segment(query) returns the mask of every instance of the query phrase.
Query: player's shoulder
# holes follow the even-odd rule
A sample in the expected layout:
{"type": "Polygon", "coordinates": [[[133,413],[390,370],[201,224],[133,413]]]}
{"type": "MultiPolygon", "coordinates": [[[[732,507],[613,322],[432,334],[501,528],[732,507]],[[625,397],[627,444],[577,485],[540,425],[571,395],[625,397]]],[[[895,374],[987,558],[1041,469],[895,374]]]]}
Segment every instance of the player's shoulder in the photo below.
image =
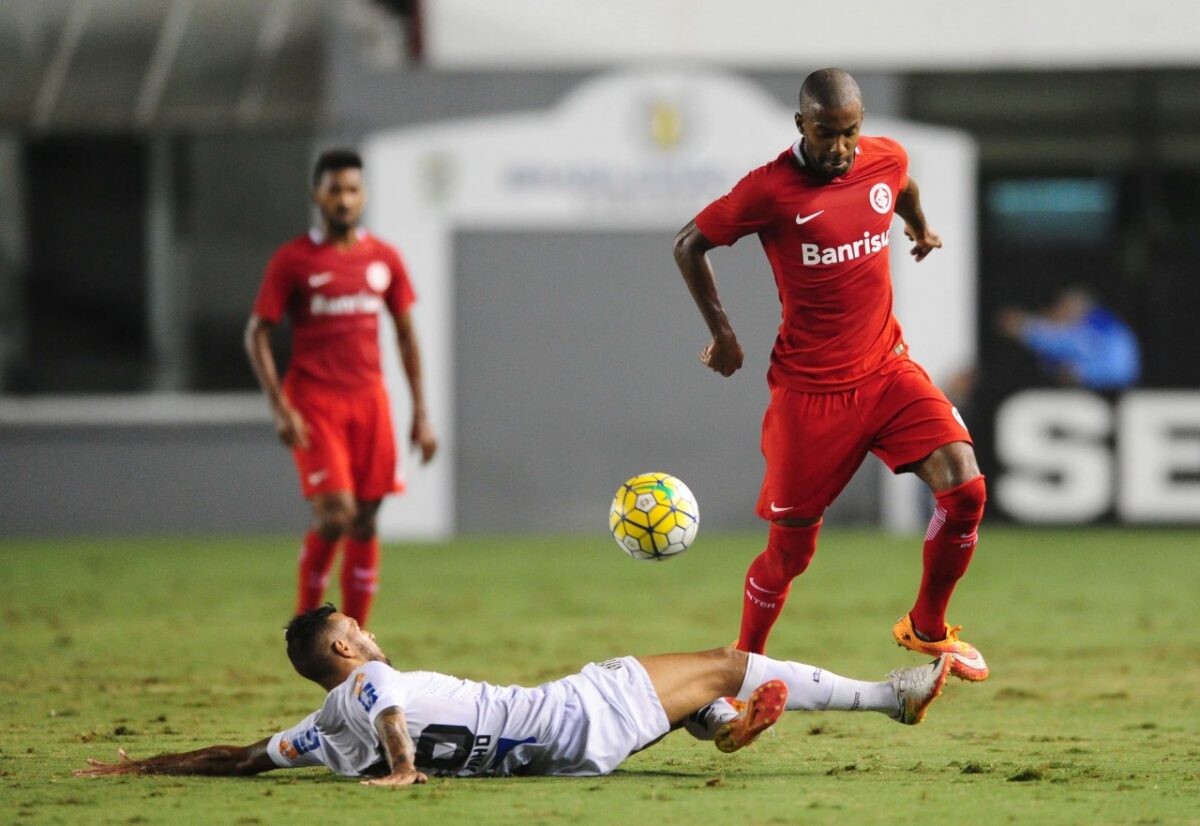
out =
{"type": "Polygon", "coordinates": [[[392,256],[399,256],[398,248],[390,242],[369,231],[364,230],[360,240],[364,242],[370,252],[374,254],[392,256]]]}
{"type": "Polygon", "coordinates": [[[359,667],[358,671],[365,679],[381,681],[394,679],[400,676],[400,672],[395,669],[386,663],[379,661],[370,661],[359,667]]]}
{"type": "Polygon", "coordinates": [[[737,188],[745,195],[755,193],[766,196],[775,191],[784,181],[793,177],[796,171],[796,167],[791,147],[771,160],[747,172],[737,184],[737,188]]]}
{"type": "Polygon", "coordinates": [[[317,245],[312,238],[311,233],[306,232],[294,236],[278,246],[276,250],[276,255],[285,254],[301,254],[309,252],[315,249],[317,245]]]}
{"type": "Polygon", "coordinates": [[[271,257],[272,263],[277,266],[301,262],[316,251],[317,247],[308,234],[299,234],[279,245],[274,251],[271,257]]]}
{"type": "Polygon", "coordinates": [[[907,152],[901,143],[895,139],[887,136],[877,136],[863,135],[859,141],[860,152],[879,159],[895,159],[903,163],[907,163],[907,152]]]}

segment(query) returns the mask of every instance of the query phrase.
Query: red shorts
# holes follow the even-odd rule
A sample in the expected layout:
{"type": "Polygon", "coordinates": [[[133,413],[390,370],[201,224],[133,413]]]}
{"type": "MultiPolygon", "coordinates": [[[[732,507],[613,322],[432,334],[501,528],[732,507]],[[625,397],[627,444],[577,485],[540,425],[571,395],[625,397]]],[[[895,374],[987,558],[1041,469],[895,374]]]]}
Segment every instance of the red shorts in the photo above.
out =
{"type": "Polygon", "coordinates": [[[863,384],[846,391],[826,393],[804,392],[774,385],[763,423],[762,448],[767,468],[756,511],[765,520],[819,517],[842,491],[870,451],[876,455],[895,472],[930,455],[936,449],[951,442],[971,442],[971,438],[956,409],[917,363],[899,358],[863,384]]]}
{"type": "Polygon", "coordinates": [[[303,496],[310,499],[314,494],[346,491],[363,501],[382,499],[386,494],[402,492],[405,487],[397,472],[397,457],[387,393],[382,383],[359,390],[331,390],[297,382],[285,382],[285,395],[304,420],[309,443],[308,448],[293,448],[292,453],[299,475],[303,496]]]}

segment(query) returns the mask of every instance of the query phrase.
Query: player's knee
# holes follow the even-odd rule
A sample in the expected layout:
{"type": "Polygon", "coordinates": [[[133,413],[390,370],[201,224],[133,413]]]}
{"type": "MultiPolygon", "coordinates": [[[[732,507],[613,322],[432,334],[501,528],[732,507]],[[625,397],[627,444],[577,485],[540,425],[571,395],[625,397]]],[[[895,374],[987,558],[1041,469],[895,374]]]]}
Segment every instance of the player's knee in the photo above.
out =
{"type": "Polygon", "coordinates": [[[937,495],[938,504],[946,511],[947,517],[959,520],[977,520],[981,518],[986,504],[986,490],[985,477],[980,473],[967,481],[937,495]]]}
{"type": "Polygon", "coordinates": [[[805,571],[810,563],[816,548],[816,535],[820,525],[819,521],[806,525],[791,525],[772,523],[768,538],[768,556],[777,582],[788,582],[805,571]]]}
{"type": "Polygon", "coordinates": [[[374,514],[368,515],[360,514],[353,519],[348,532],[351,538],[357,541],[368,541],[375,537],[377,532],[376,521],[374,514]]]}
{"type": "Polygon", "coordinates": [[[328,537],[340,537],[350,531],[354,525],[357,517],[356,511],[352,503],[336,501],[325,504],[316,511],[317,529],[324,535],[328,537]]]}

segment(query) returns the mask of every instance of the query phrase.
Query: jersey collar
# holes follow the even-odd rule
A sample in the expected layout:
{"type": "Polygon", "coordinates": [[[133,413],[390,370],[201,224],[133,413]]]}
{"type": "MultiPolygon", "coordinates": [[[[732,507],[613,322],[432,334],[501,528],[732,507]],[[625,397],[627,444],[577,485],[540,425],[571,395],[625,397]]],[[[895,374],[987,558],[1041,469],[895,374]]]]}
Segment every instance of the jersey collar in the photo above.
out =
{"type": "MultiPolygon", "coordinates": [[[[805,156],[802,150],[803,142],[803,136],[802,136],[794,142],[792,146],[792,153],[798,165],[802,168],[806,166],[805,156]]],[[[856,145],[854,153],[856,157],[861,154],[861,145],[856,145]]]]}
{"type": "MultiPolygon", "coordinates": [[[[319,227],[312,227],[308,232],[308,236],[313,243],[319,246],[325,243],[326,239],[323,230],[319,227]]],[[[364,240],[367,235],[366,229],[359,227],[356,230],[356,239],[360,241],[364,240]]]]}

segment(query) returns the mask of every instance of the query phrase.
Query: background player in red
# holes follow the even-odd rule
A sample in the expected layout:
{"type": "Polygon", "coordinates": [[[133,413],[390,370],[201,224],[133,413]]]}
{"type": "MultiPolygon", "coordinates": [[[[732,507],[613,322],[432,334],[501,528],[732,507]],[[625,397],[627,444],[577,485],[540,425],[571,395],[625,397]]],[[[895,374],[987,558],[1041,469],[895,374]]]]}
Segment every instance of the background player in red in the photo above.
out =
{"type": "Polygon", "coordinates": [[[977,682],[989,675],[983,656],[944,621],[948,602],[973,553],[985,501],[985,488],[968,433],[955,409],[910,356],[892,309],[892,288],[888,260],[893,214],[901,216],[918,262],[943,243],[926,223],[916,183],[908,176],[906,151],[891,138],[859,136],[864,112],[858,83],[841,69],[822,69],[808,76],[801,87],[796,123],[801,138],[775,160],[749,173],[726,195],[706,207],[675,238],[675,259],[713,337],[699,355],[705,365],[727,377],[741,367],[744,355],[718,296],[707,251],[757,233],[773,270],[782,305],[782,319],[767,375],[772,397],[764,419],[762,445],[767,468],[756,512],[771,523],[767,546],[747,570],[739,648],[760,653],[789,593],[791,581],[805,570],[814,554],[823,512],[846,485],[869,451],[878,455],[895,473],[914,472],[933,490],[937,504],[924,542],[924,571],[914,608],[896,623],[892,633],[900,645],[925,654],[952,654],[952,673],[977,682]]]}
{"type": "Polygon", "coordinates": [[[365,625],[377,583],[379,549],[375,518],[383,496],[402,491],[388,401],[381,372],[378,315],[383,308],[392,314],[413,406],[410,442],[420,450],[423,464],[433,459],[438,444],[427,416],[423,394],[420,352],[410,312],[415,296],[397,250],[358,227],[365,199],[361,158],[351,150],[330,150],[321,155],[314,168],[312,198],[321,215],[321,226],[281,246],[271,258],[246,330],[245,344],[252,367],[270,403],[280,441],[292,449],[303,495],[311,502],[315,521],[305,537],[299,563],[297,614],[320,605],[338,543],[345,537],[341,582],[343,611],[365,625]],[[280,383],[270,344],[270,332],[286,312],[292,324],[292,351],[286,377],[280,383]]]}

